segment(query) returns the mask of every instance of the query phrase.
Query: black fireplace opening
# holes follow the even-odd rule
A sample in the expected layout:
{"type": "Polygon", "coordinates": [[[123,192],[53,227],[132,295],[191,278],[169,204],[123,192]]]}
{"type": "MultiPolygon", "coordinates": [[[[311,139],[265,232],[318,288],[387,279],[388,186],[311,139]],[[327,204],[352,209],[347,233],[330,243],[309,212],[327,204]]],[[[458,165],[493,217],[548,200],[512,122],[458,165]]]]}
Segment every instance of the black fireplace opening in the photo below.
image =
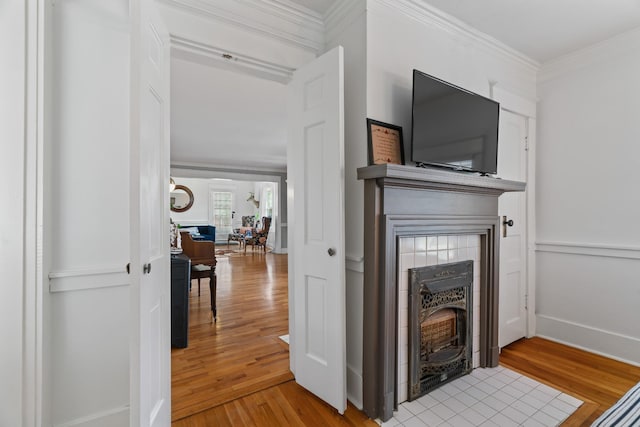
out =
{"type": "Polygon", "coordinates": [[[408,400],[413,400],[454,379],[472,372],[472,337],[473,317],[472,313],[473,277],[473,260],[409,269],[409,363],[408,400]]]}

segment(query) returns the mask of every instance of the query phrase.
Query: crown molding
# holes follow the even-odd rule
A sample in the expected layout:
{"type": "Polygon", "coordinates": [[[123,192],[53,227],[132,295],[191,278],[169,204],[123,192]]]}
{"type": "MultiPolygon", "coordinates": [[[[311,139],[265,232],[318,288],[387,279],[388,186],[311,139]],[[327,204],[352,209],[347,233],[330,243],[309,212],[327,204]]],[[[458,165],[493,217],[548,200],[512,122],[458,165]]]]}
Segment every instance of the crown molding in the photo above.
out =
{"type": "Polygon", "coordinates": [[[237,1],[247,3],[250,7],[263,10],[267,13],[279,16],[287,21],[300,25],[307,25],[312,24],[317,28],[323,29],[324,25],[324,19],[322,15],[310,9],[288,0],[235,0],[237,1]]]}
{"type": "Polygon", "coordinates": [[[178,57],[190,60],[202,61],[202,59],[206,59],[208,65],[213,65],[225,69],[235,70],[286,84],[291,80],[295,69],[291,67],[287,67],[280,64],[270,62],[236,52],[230,51],[216,46],[195,41],[175,35],[171,35],[171,48],[176,52],[178,57]]]}
{"type": "Polygon", "coordinates": [[[335,39],[359,17],[366,12],[366,0],[355,0],[343,1],[337,0],[329,9],[325,15],[324,19],[325,31],[325,46],[329,44],[329,42],[335,39]]]}
{"type": "Polygon", "coordinates": [[[540,67],[540,63],[512,48],[497,39],[490,36],[472,27],[460,20],[428,4],[423,0],[367,0],[368,4],[373,4],[378,3],[398,10],[413,19],[428,25],[437,27],[456,36],[465,38],[475,42],[483,46],[490,51],[495,53],[505,58],[518,63],[528,68],[532,71],[537,72],[540,67]]]}
{"type": "Polygon", "coordinates": [[[214,2],[205,0],[159,0],[165,5],[193,15],[225,23],[253,33],[297,46],[317,54],[322,51],[324,44],[324,24],[321,16],[315,12],[286,0],[248,0],[218,1],[214,2]]]}
{"type": "Polygon", "coordinates": [[[197,177],[198,172],[203,173],[224,173],[246,175],[252,175],[275,176],[281,177],[287,173],[287,168],[286,164],[282,166],[273,166],[269,167],[248,165],[215,164],[215,163],[208,164],[204,163],[190,162],[171,162],[170,167],[172,173],[181,170],[186,170],[194,172],[196,175],[188,177],[197,177]]]}
{"type": "Polygon", "coordinates": [[[538,75],[538,83],[542,83],[562,76],[566,74],[596,63],[605,62],[615,57],[631,53],[637,54],[640,48],[640,27],[634,29],[568,54],[547,62],[542,65],[538,75]]]}

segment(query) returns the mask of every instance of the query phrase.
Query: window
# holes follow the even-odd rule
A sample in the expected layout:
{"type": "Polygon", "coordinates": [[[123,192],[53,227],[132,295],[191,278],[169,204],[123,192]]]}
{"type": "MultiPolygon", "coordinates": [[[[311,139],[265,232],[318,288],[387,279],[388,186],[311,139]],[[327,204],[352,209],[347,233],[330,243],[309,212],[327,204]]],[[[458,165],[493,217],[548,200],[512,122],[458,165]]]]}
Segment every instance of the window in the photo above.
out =
{"type": "Polygon", "coordinates": [[[265,216],[270,217],[272,217],[273,209],[273,190],[271,186],[269,186],[265,191],[264,193],[265,197],[264,196],[265,202],[265,216]]]}
{"type": "Polygon", "coordinates": [[[216,228],[216,236],[227,236],[232,230],[232,192],[212,192],[213,217],[212,220],[213,224],[216,228]]]}

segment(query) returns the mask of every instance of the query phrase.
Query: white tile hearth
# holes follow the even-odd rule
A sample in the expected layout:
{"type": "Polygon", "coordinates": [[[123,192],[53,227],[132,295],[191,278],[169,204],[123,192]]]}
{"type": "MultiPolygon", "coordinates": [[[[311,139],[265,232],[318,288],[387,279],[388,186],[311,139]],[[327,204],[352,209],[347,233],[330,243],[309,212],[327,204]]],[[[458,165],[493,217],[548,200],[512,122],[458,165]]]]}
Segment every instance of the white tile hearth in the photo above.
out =
{"type": "Polygon", "coordinates": [[[377,420],[379,424],[385,427],[464,427],[468,426],[505,427],[514,426],[547,427],[558,426],[576,410],[583,402],[571,396],[503,367],[481,369],[474,369],[471,374],[459,378],[414,401],[402,403],[389,421],[383,423],[377,420]]]}

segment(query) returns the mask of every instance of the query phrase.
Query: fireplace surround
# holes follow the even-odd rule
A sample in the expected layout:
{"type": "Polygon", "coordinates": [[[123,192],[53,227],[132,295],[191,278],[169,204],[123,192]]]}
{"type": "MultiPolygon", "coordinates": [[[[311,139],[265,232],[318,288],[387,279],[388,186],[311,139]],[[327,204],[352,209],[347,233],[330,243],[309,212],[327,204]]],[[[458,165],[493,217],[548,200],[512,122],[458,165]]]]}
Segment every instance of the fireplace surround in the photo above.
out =
{"type": "Polygon", "coordinates": [[[398,271],[399,243],[402,238],[420,236],[475,235],[480,238],[479,253],[479,367],[493,367],[498,365],[498,256],[499,234],[498,197],[506,191],[525,191],[524,183],[435,168],[419,168],[408,166],[385,164],[358,168],[358,178],[365,181],[364,233],[365,237],[364,270],[363,391],[363,409],[368,416],[386,421],[391,418],[398,404],[398,271]]]}

